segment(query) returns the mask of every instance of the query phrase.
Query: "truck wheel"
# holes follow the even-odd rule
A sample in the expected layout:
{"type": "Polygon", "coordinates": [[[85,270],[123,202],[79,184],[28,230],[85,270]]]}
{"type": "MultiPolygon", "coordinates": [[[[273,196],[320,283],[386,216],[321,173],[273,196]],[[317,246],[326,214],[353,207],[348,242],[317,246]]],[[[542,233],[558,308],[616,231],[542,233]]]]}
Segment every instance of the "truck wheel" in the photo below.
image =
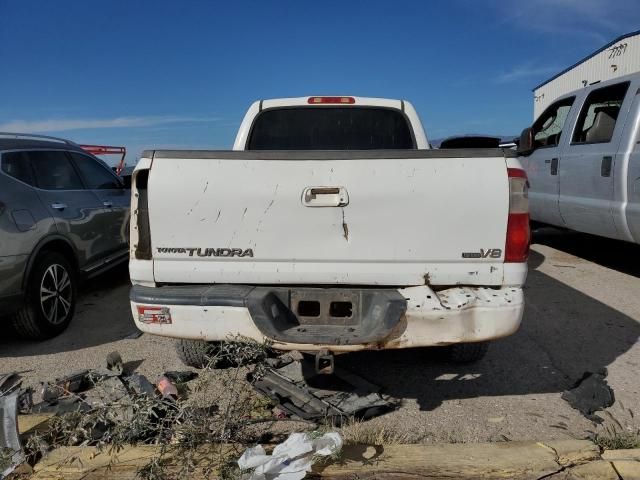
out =
{"type": "Polygon", "coordinates": [[[212,359],[215,355],[216,351],[215,345],[202,340],[193,340],[181,339],[176,342],[176,350],[179,358],[185,365],[200,369],[211,365],[212,359]]]}
{"type": "Polygon", "coordinates": [[[477,362],[485,356],[488,350],[489,342],[478,342],[476,343],[464,343],[451,345],[447,347],[447,357],[451,362],[464,364],[477,362]]]}
{"type": "Polygon", "coordinates": [[[64,255],[56,252],[46,252],[37,259],[27,282],[25,305],[13,315],[11,319],[13,327],[18,335],[25,338],[42,340],[56,336],[65,330],[69,324],[75,311],[77,282],[74,268],[64,255]]]}

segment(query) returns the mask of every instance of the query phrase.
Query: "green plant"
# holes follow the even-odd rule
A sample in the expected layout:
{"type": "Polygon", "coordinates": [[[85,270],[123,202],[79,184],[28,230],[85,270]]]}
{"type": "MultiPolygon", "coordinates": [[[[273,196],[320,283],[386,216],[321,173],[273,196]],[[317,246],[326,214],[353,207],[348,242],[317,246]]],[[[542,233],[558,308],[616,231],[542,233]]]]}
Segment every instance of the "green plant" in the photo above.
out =
{"type": "Polygon", "coordinates": [[[398,444],[409,443],[409,434],[406,432],[402,432],[394,429],[390,429],[375,423],[363,421],[355,419],[350,419],[340,428],[340,432],[346,445],[354,444],[373,445],[394,445],[398,444]]]}
{"type": "Polygon", "coordinates": [[[605,450],[626,449],[640,448],[640,427],[636,424],[634,414],[631,409],[626,409],[621,405],[623,414],[626,418],[621,421],[613,414],[608,411],[604,411],[605,420],[598,430],[591,433],[591,439],[601,448],[605,450]]]}

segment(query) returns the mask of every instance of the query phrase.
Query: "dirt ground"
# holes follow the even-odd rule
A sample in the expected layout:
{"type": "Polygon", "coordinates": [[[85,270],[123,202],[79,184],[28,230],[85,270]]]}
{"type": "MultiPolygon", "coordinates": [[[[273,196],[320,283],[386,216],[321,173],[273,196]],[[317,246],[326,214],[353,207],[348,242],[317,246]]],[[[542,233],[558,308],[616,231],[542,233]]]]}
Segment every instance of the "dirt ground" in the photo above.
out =
{"type": "MultiPolygon", "coordinates": [[[[515,335],[494,343],[483,361],[471,366],[457,366],[442,361],[436,352],[420,350],[354,353],[338,357],[336,363],[383,387],[384,392],[402,400],[399,410],[371,420],[372,424],[405,433],[415,442],[470,442],[584,437],[594,425],[561,399],[561,393],[590,371],[608,370],[608,382],[614,388],[616,403],[609,411],[623,424],[634,421],[623,407],[634,409],[640,416],[640,347],[637,342],[640,334],[640,246],[544,228],[535,234],[526,289],[527,307],[522,327],[515,335]]],[[[6,329],[0,340],[0,372],[21,371],[28,384],[37,388],[39,381],[56,378],[74,370],[102,366],[109,351],[118,350],[126,362],[153,381],[165,370],[184,369],[175,353],[172,340],[148,335],[136,337],[128,302],[128,274],[125,266],[88,282],[83,286],[76,316],[68,330],[58,337],[44,342],[32,342],[15,339],[6,329]]]]}

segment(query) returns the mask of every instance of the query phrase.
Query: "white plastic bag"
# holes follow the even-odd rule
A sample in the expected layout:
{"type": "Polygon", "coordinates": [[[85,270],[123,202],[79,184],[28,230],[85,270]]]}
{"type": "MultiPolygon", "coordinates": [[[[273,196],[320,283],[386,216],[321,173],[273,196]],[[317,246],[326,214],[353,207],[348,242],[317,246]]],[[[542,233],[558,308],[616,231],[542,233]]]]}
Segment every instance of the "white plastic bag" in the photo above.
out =
{"type": "Polygon", "coordinates": [[[328,456],[337,452],[342,448],[343,440],[337,432],[331,432],[314,439],[307,433],[294,433],[284,442],[276,446],[271,455],[266,454],[264,448],[260,445],[248,448],[237,462],[241,470],[254,470],[242,477],[246,480],[299,480],[304,478],[311,469],[315,456],[328,456]]]}

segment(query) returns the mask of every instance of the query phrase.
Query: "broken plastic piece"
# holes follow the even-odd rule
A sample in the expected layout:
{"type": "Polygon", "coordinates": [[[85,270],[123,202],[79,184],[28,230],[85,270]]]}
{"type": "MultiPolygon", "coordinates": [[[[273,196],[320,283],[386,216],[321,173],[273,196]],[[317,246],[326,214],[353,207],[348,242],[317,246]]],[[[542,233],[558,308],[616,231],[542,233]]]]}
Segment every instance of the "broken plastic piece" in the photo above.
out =
{"type": "Polygon", "coordinates": [[[190,381],[198,377],[198,373],[190,370],[186,370],[184,371],[165,371],[164,375],[176,384],[185,383],[190,381]]]}
{"type": "Polygon", "coordinates": [[[71,393],[76,393],[85,390],[93,385],[91,378],[92,370],[82,370],[70,374],[61,378],[56,379],[53,383],[48,383],[43,385],[42,397],[44,401],[51,404],[56,402],[61,398],[67,396],[71,393]]]}
{"type": "Polygon", "coordinates": [[[342,439],[337,432],[330,432],[314,439],[307,433],[292,433],[286,441],[276,446],[271,455],[267,455],[261,444],[247,449],[237,462],[242,471],[254,470],[242,478],[249,480],[299,480],[304,478],[309,471],[316,457],[333,455],[341,450],[343,443],[342,439]]]}
{"type": "Polygon", "coordinates": [[[113,351],[107,355],[106,364],[107,362],[107,369],[113,372],[118,375],[122,375],[124,370],[124,364],[121,356],[118,351],[113,351]]]}
{"type": "Polygon", "coordinates": [[[14,392],[8,395],[0,395],[0,450],[9,453],[9,462],[0,473],[0,478],[4,478],[15,469],[15,467],[24,462],[25,458],[19,438],[17,420],[18,400],[19,392],[14,392]]]}
{"type": "Polygon", "coordinates": [[[158,379],[157,386],[158,390],[162,396],[166,398],[170,397],[177,398],[178,394],[177,388],[171,381],[167,376],[163,375],[158,379]]]}
{"type": "Polygon", "coordinates": [[[249,374],[248,379],[254,388],[272,400],[283,411],[295,418],[318,421],[331,421],[334,425],[338,425],[347,418],[353,417],[365,419],[388,412],[397,406],[398,401],[390,397],[381,395],[380,388],[361,377],[342,368],[336,368],[333,375],[316,375],[314,361],[294,361],[286,354],[268,363],[273,366],[258,375],[249,374]]]}

